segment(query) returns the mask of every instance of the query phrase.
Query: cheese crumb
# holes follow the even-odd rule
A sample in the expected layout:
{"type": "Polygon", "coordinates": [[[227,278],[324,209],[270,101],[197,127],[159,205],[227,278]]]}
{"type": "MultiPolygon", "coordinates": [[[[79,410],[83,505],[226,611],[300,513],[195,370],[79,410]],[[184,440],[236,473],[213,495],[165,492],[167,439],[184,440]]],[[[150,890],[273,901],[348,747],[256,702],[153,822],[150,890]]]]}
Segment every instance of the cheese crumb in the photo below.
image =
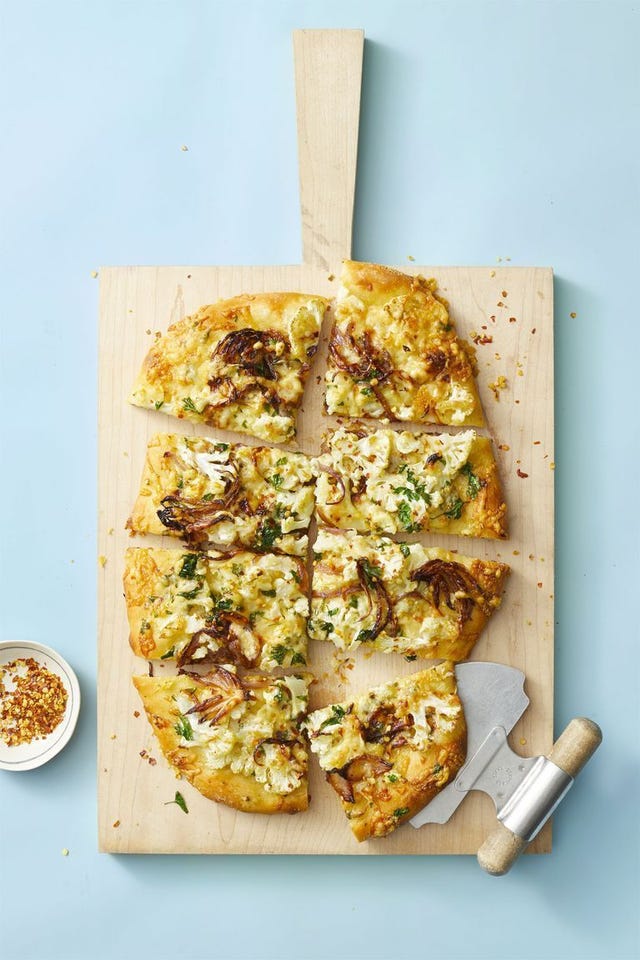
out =
{"type": "Polygon", "coordinates": [[[99,555],[98,559],[100,564],[103,569],[106,565],[107,561],[107,557],[103,555],[99,555]]]}

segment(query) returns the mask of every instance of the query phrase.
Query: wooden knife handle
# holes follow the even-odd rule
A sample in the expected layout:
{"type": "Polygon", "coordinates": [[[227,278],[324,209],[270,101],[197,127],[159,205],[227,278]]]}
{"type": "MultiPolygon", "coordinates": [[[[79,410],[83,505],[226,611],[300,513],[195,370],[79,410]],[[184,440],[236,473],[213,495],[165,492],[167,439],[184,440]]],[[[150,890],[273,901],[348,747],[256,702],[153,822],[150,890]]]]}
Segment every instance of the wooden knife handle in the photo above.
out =
{"type": "Polygon", "coordinates": [[[351,256],[351,249],[364,40],[364,30],[295,30],[293,34],[295,68],[303,262],[333,271],[339,269],[340,261],[351,256]]]}
{"type": "MultiPolygon", "coordinates": [[[[597,724],[586,718],[575,718],[568,725],[553,746],[548,756],[549,760],[574,779],[602,742],[602,733],[597,724]]],[[[480,848],[477,855],[481,867],[491,875],[500,876],[508,872],[528,844],[528,840],[519,836],[506,827],[503,823],[498,823],[497,827],[484,842],[480,848]]],[[[539,827],[546,821],[546,817],[540,822],[539,827]]]]}

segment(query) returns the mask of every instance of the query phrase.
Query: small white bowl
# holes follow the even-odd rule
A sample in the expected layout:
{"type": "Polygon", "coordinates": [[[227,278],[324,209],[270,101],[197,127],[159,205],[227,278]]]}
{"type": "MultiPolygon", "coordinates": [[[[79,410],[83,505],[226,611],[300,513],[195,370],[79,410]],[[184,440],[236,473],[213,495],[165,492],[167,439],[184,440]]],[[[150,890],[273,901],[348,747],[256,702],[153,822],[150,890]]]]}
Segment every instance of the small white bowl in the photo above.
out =
{"type": "Polygon", "coordinates": [[[76,675],[69,665],[56,651],[42,644],[31,642],[0,642],[0,667],[16,659],[32,658],[60,677],[67,692],[67,703],[63,719],[49,735],[41,739],[36,739],[27,744],[9,746],[0,738],[0,769],[15,771],[23,771],[33,769],[46,763],[58,754],[69,741],[75,729],[80,707],[80,689],[76,675]]]}

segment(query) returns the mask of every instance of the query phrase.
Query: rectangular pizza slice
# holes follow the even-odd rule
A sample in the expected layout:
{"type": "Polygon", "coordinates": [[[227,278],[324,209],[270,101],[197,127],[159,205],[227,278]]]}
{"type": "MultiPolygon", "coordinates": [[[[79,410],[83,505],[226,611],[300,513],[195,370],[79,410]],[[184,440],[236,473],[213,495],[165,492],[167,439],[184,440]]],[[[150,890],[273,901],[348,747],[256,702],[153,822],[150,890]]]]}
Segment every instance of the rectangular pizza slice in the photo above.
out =
{"type": "Polygon", "coordinates": [[[320,330],[327,303],[324,298],[300,293],[273,293],[240,296],[203,307],[195,314],[179,320],[149,350],[130,397],[130,403],[197,422],[246,433],[274,442],[287,442],[295,436],[295,421],[311,359],[316,352],[320,330]]]}
{"type": "Polygon", "coordinates": [[[419,811],[456,776],[466,758],[466,727],[463,706],[458,695],[453,663],[445,661],[437,666],[378,686],[348,701],[329,705],[313,712],[304,723],[312,752],[316,755],[328,782],[337,792],[353,833],[358,841],[386,836],[419,811]]]}
{"type": "Polygon", "coordinates": [[[203,549],[209,544],[224,546],[241,545],[256,550],[278,551],[301,556],[306,555],[308,526],[313,512],[315,478],[310,457],[262,446],[253,447],[173,434],[157,434],[150,439],[139,494],[127,524],[132,533],[170,534],[181,538],[192,547],[203,549]]]}
{"type": "Polygon", "coordinates": [[[399,653],[409,658],[463,660],[468,657],[487,621],[500,604],[509,566],[496,561],[469,558],[434,547],[425,547],[417,543],[399,543],[382,536],[364,536],[351,532],[342,532],[320,527],[314,547],[314,565],[309,635],[314,639],[331,641],[340,650],[352,650],[363,644],[371,649],[385,653],[399,653]]]}
{"type": "Polygon", "coordinates": [[[252,674],[241,677],[222,666],[205,675],[187,673],[172,677],[134,676],[133,682],[142,700],[147,716],[166,759],[173,769],[207,798],[246,812],[270,814],[305,810],[308,805],[307,776],[307,749],[299,726],[307,710],[307,678],[296,676],[273,678],[252,674]]]}
{"type": "Polygon", "coordinates": [[[302,559],[283,555],[238,551],[231,555],[213,552],[207,554],[154,548],[129,548],[125,556],[124,590],[130,629],[130,643],[134,653],[149,660],[172,660],[182,667],[189,664],[220,663],[265,670],[305,663],[308,607],[306,566],[302,559]]]}
{"type": "Polygon", "coordinates": [[[316,461],[318,476],[316,488],[317,512],[323,522],[336,527],[393,534],[426,531],[492,539],[507,538],[506,509],[490,440],[470,430],[452,434],[412,433],[408,431],[349,429],[342,427],[324,436],[321,456],[316,461]]]}
{"type": "Polygon", "coordinates": [[[410,276],[388,267],[375,264],[345,261],[329,346],[329,357],[326,378],[326,406],[329,413],[347,417],[368,417],[463,426],[483,426],[483,416],[475,380],[475,354],[471,345],[458,338],[446,302],[436,294],[437,282],[420,276],[410,276]]]}

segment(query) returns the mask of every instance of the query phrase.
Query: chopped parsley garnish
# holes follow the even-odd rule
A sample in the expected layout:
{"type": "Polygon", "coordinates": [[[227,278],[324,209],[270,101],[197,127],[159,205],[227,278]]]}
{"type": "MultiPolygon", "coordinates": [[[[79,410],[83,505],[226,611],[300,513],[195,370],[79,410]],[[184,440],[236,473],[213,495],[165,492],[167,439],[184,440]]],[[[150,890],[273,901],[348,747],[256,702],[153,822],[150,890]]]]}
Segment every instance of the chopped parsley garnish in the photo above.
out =
{"type": "Polygon", "coordinates": [[[229,445],[230,444],[221,442],[215,444],[214,447],[215,450],[220,452],[224,452],[228,450],[229,449],[229,445]]]}
{"type": "Polygon", "coordinates": [[[277,644],[274,648],[271,654],[271,659],[273,659],[278,665],[282,665],[285,658],[289,652],[289,648],[282,644],[277,644]]]}
{"type": "Polygon", "coordinates": [[[349,600],[349,606],[357,610],[359,603],[357,595],[352,595],[349,600]]]}
{"type": "Polygon", "coordinates": [[[292,655],[291,661],[291,665],[306,665],[306,660],[302,654],[297,652],[292,655]]]}
{"type": "Polygon", "coordinates": [[[260,611],[254,611],[249,614],[249,619],[251,626],[255,626],[255,623],[257,619],[263,616],[263,613],[260,611]]]}
{"type": "Polygon", "coordinates": [[[285,465],[288,461],[288,457],[284,456],[282,457],[276,461],[276,467],[279,467],[285,465]]]}
{"type": "Polygon", "coordinates": [[[261,589],[260,592],[263,596],[275,598],[276,594],[276,590],[274,589],[269,589],[265,590],[261,589]]]}
{"type": "Polygon", "coordinates": [[[175,731],[179,736],[188,741],[192,741],[194,739],[192,726],[188,718],[181,715],[174,726],[175,731]]]}
{"type": "Polygon", "coordinates": [[[406,501],[402,501],[399,505],[397,511],[399,520],[407,532],[415,532],[420,530],[420,525],[414,522],[410,506],[406,501]]]}
{"type": "Polygon", "coordinates": [[[466,462],[460,471],[467,477],[467,493],[470,499],[475,499],[483,484],[476,474],[474,474],[470,463],[466,462]]]}
{"type": "Polygon", "coordinates": [[[415,654],[410,654],[405,656],[405,660],[409,662],[413,662],[417,659],[417,655],[415,654]]]}
{"type": "Polygon", "coordinates": [[[150,625],[148,621],[143,619],[141,622],[140,627],[140,633],[145,633],[149,631],[150,629],[150,625]]]}
{"type": "Polygon", "coordinates": [[[387,775],[387,780],[390,782],[394,783],[398,781],[398,776],[392,773],[391,773],[387,775]]]}
{"type": "Polygon", "coordinates": [[[279,474],[273,474],[269,479],[270,484],[277,490],[281,488],[283,481],[283,477],[279,474]]]}
{"type": "Polygon", "coordinates": [[[244,573],[244,569],[241,565],[237,563],[233,563],[231,568],[232,572],[235,576],[242,576],[244,573]]]}
{"type": "Polygon", "coordinates": [[[282,531],[281,526],[277,521],[268,517],[263,519],[257,532],[256,543],[259,549],[266,550],[272,548],[276,540],[282,536],[282,531]]]}
{"type": "Polygon", "coordinates": [[[393,817],[398,819],[406,815],[409,811],[409,807],[402,807],[396,808],[393,812],[393,817]]]}
{"type": "Polygon", "coordinates": [[[196,407],[191,397],[184,397],[182,401],[183,406],[184,410],[192,412],[197,413],[199,412],[196,407]]]}
{"type": "Polygon", "coordinates": [[[363,387],[360,391],[361,394],[366,397],[370,397],[373,396],[373,391],[371,387],[363,387]]]}
{"type": "Polygon", "coordinates": [[[173,656],[175,651],[175,647],[171,647],[166,653],[162,655],[160,659],[165,660],[169,659],[173,656]]]}
{"type": "Polygon", "coordinates": [[[358,642],[365,642],[375,638],[375,631],[372,629],[365,629],[360,631],[356,636],[355,641],[358,642]]]}
{"type": "Polygon", "coordinates": [[[436,763],[432,770],[432,774],[435,775],[442,771],[443,768],[440,764],[436,763]]]}
{"type": "Polygon", "coordinates": [[[375,581],[382,578],[383,572],[381,568],[372,564],[366,559],[362,559],[360,566],[363,572],[368,585],[373,585],[375,581]]]}
{"type": "Polygon", "coordinates": [[[191,600],[196,598],[200,590],[201,585],[199,583],[196,587],[189,591],[179,592],[178,596],[191,600]]]}
{"type": "Polygon", "coordinates": [[[431,498],[424,485],[410,468],[406,464],[402,464],[398,471],[405,474],[407,481],[412,487],[402,486],[393,488],[394,493],[403,495],[408,501],[416,501],[423,500],[428,506],[431,502],[431,498]]]}
{"type": "Polygon", "coordinates": [[[410,555],[410,550],[409,546],[405,543],[400,543],[399,545],[402,555],[407,559],[410,555]]]}
{"type": "Polygon", "coordinates": [[[313,551],[313,557],[314,561],[318,561],[322,560],[323,554],[320,552],[313,551]]]}
{"type": "Polygon", "coordinates": [[[179,577],[187,579],[192,579],[194,578],[198,560],[198,554],[192,553],[184,556],[181,568],[179,572],[179,577]]]}
{"type": "Polygon", "coordinates": [[[174,800],[166,802],[165,805],[176,804],[186,814],[190,813],[189,812],[186,802],[184,798],[180,792],[176,791],[174,800]]]}
{"type": "Polygon", "coordinates": [[[154,405],[156,410],[158,410],[163,406],[164,402],[164,400],[159,400],[161,401],[155,401],[155,403],[154,405]]]}
{"type": "Polygon", "coordinates": [[[215,499],[215,495],[212,493],[207,493],[203,495],[202,500],[208,502],[209,502],[215,499]]]}
{"type": "Polygon", "coordinates": [[[456,497],[452,505],[448,510],[444,511],[444,515],[452,519],[460,519],[464,505],[463,501],[456,497]]]}
{"type": "Polygon", "coordinates": [[[232,599],[228,598],[220,598],[218,599],[214,599],[214,609],[218,610],[227,611],[232,609],[233,603],[232,599]]]}
{"type": "Polygon", "coordinates": [[[293,579],[294,579],[296,583],[301,584],[301,578],[298,572],[296,571],[291,571],[293,579]]]}
{"type": "Polygon", "coordinates": [[[331,617],[335,616],[339,611],[337,607],[327,611],[327,615],[331,617]]]}
{"type": "Polygon", "coordinates": [[[345,709],[339,705],[332,705],[331,709],[332,713],[329,717],[325,719],[319,727],[319,732],[327,726],[336,725],[341,722],[346,714],[345,709]]]}
{"type": "Polygon", "coordinates": [[[325,621],[320,621],[319,624],[320,628],[328,635],[334,632],[334,626],[331,622],[325,621]]]}

